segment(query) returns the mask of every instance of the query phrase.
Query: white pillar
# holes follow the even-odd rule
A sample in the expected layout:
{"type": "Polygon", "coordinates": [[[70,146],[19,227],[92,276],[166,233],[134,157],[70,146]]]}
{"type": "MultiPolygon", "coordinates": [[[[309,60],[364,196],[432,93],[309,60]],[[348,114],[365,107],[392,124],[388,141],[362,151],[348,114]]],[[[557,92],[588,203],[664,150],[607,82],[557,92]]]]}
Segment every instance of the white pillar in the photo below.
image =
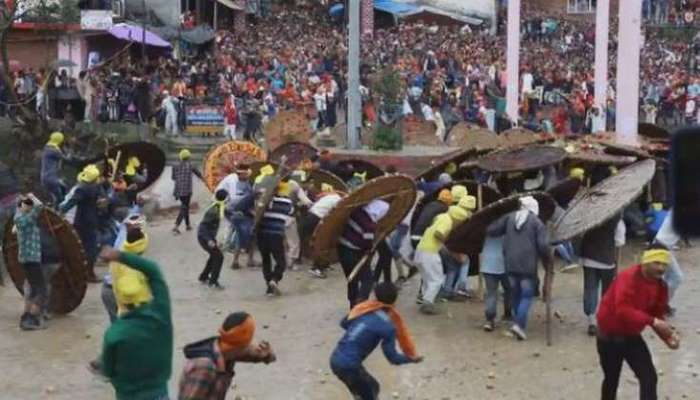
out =
{"type": "Polygon", "coordinates": [[[628,144],[637,144],[639,101],[640,55],[640,49],[642,41],[641,34],[641,0],[624,0],[619,3],[619,21],[618,46],[617,79],[616,126],[616,140],[621,143],[628,144]]]}
{"type": "Polygon", "coordinates": [[[595,98],[594,103],[598,106],[601,113],[600,119],[602,128],[605,131],[606,121],[607,93],[608,81],[608,61],[609,39],[609,26],[610,0],[598,0],[597,4],[596,15],[595,68],[595,83],[594,94],[595,98]]]}
{"type": "Polygon", "coordinates": [[[516,125],[518,121],[519,97],[519,63],[520,41],[520,16],[521,0],[509,0],[508,5],[507,45],[507,67],[506,114],[516,125]]]}
{"type": "Polygon", "coordinates": [[[347,2],[349,7],[348,62],[348,94],[347,137],[347,147],[350,149],[361,149],[360,132],[362,120],[362,110],[361,99],[359,90],[360,84],[360,62],[359,58],[360,50],[360,0],[351,0],[347,2]]]}

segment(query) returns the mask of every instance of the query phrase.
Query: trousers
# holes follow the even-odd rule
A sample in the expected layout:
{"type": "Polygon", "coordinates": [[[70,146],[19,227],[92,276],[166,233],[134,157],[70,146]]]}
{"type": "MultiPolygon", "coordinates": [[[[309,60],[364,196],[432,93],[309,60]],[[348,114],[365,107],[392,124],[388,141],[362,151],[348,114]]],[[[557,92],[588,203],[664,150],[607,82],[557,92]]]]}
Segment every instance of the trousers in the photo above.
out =
{"type": "Polygon", "coordinates": [[[262,260],[263,275],[265,282],[269,283],[271,281],[279,282],[283,279],[283,275],[286,269],[286,258],[284,242],[284,236],[280,235],[261,234],[257,235],[257,242],[262,260]],[[272,258],[274,258],[275,264],[274,270],[272,267],[272,258]]]}
{"type": "Polygon", "coordinates": [[[198,238],[198,241],[201,247],[208,253],[209,257],[202,271],[199,276],[199,282],[207,282],[211,284],[215,284],[219,282],[219,277],[222,267],[224,259],[223,253],[221,251],[217,246],[210,247],[206,240],[202,238],[198,238]]]}
{"type": "Polygon", "coordinates": [[[424,302],[434,303],[437,296],[445,280],[445,275],[443,268],[442,261],[438,253],[430,253],[419,251],[416,252],[416,260],[421,271],[423,283],[421,288],[424,302]]]}
{"type": "MultiPolygon", "coordinates": [[[[369,261],[368,259],[361,268],[355,279],[347,282],[347,297],[351,307],[358,303],[368,299],[372,290],[374,283],[369,261]]],[[[349,277],[354,267],[362,258],[364,254],[361,250],[356,250],[340,245],[338,245],[337,250],[340,263],[346,277],[349,277]]]]}
{"type": "Polygon", "coordinates": [[[601,390],[601,400],[615,400],[623,361],[627,363],[639,381],[639,400],[657,400],[657,374],[648,348],[643,338],[639,335],[626,337],[607,338],[600,334],[597,340],[597,348],[600,364],[604,374],[601,390]]]}
{"type": "Polygon", "coordinates": [[[507,274],[499,274],[483,273],[486,288],[485,303],[485,317],[488,321],[492,321],[496,318],[499,293],[498,294],[499,284],[503,288],[504,292],[503,298],[504,306],[504,316],[510,316],[512,312],[511,307],[511,292],[510,283],[507,274]]]}
{"type": "Polygon", "coordinates": [[[186,227],[190,227],[190,207],[191,195],[187,196],[183,196],[179,197],[180,203],[180,207],[178,215],[175,222],[175,226],[178,227],[184,220],[186,227]]]}
{"type": "Polygon", "coordinates": [[[330,365],[333,372],[345,385],[354,397],[356,400],[377,400],[380,390],[380,386],[377,380],[362,366],[355,369],[341,369],[330,365]]]}
{"type": "Polygon", "coordinates": [[[584,285],[583,304],[584,312],[587,316],[591,316],[595,314],[597,308],[599,297],[598,293],[600,288],[600,298],[603,296],[614,279],[616,272],[616,268],[608,269],[602,269],[586,267],[583,267],[584,275],[584,285]]]}

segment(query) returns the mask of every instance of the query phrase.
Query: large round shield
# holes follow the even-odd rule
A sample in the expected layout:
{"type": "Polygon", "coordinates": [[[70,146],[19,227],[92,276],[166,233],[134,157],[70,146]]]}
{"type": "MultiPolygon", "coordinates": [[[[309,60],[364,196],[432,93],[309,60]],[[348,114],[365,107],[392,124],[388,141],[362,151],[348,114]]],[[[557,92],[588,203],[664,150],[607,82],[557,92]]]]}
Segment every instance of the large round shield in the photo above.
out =
{"type": "Polygon", "coordinates": [[[344,160],[338,161],[336,168],[339,177],[345,182],[350,180],[355,172],[361,173],[366,172],[367,176],[366,177],[367,181],[385,175],[384,171],[379,167],[371,162],[360,159],[346,159],[344,160]]]}
{"type": "Polygon", "coordinates": [[[596,164],[620,166],[629,165],[637,161],[637,157],[633,156],[613,155],[598,151],[576,151],[578,152],[571,153],[567,155],[567,159],[574,164],[580,164],[587,165],[596,164]]]}
{"type": "Polygon", "coordinates": [[[429,195],[425,196],[417,203],[410,221],[411,232],[413,232],[418,219],[425,205],[433,201],[437,200],[440,191],[444,189],[450,189],[456,185],[462,185],[466,187],[469,194],[477,198],[477,210],[499,200],[503,197],[497,190],[485,185],[481,185],[474,181],[468,180],[451,182],[443,186],[429,195]]]}
{"type": "Polygon", "coordinates": [[[474,159],[480,155],[485,153],[487,151],[472,148],[468,148],[451,154],[441,160],[438,160],[430,167],[416,176],[416,180],[434,181],[438,179],[439,175],[444,172],[447,166],[451,163],[458,167],[464,162],[471,159],[474,159]]]}
{"type": "Polygon", "coordinates": [[[546,191],[548,192],[561,208],[566,208],[581,188],[583,183],[580,179],[572,178],[567,178],[555,184],[546,191]]]}
{"type": "Polygon", "coordinates": [[[652,124],[648,123],[638,123],[638,131],[639,135],[646,138],[655,139],[661,139],[670,140],[672,134],[667,130],[657,125],[652,124]]]}
{"type": "Polygon", "coordinates": [[[119,159],[119,163],[117,169],[119,171],[124,171],[128,162],[131,157],[137,157],[141,164],[141,166],[147,170],[146,180],[138,185],[137,191],[140,192],[150,187],[163,173],[166,163],[166,158],[165,154],[159,147],[152,143],[140,141],[125,143],[109,148],[107,152],[107,157],[114,160],[119,159]]]}
{"type": "Polygon", "coordinates": [[[485,128],[475,127],[473,128],[463,122],[459,122],[450,132],[447,141],[448,146],[454,147],[458,147],[464,150],[468,149],[491,150],[499,148],[501,144],[500,137],[496,133],[485,128]]]}
{"type": "Polygon", "coordinates": [[[451,251],[462,254],[480,254],[485,238],[486,230],[490,224],[494,222],[499,218],[507,214],[518,210],[520,207],[519,198],[526,196],[533,196],[539,202],[539,217],[543,222],[547,222],[553,215],[555,208],[555,202],[550,195],[544,192],[531,192],[509,196],[487,206],[472,215],[471,218],[453,229],[446,243],[446,247],[451,251]]]}
{"type": "Polygon", "coordinates": [[[312,132],[310,122],[306,116],[302,111],[297,111],[289,110],[287,111],[281,111],[266,124],[264,128],[265,141],[269,149],[275,149],[281,145],[288,142],[298,142],[307,143],[310,141],[312,132]]]}
{"type": "Polygon", "coordinates": [[[209,190],[213,191],[217,186],[221,180],[231,173],[235,171],[236,166],[240,163],[251,164],[256,161],[262,161],[266,160],[267,156],[264,150],[250,142],[244,141],[231,141],[221,144],[211,149],[206,155],[204,159],[203,166],[204,180],[209,190]]]}
{"type": "MultiPolygon", "coordinates": [[[[59,268],[54,274],[51,280],[49,307],[50,311],[57,314],[66,314],[76,309],[81,303],[85,295],[87,287],[87,263],[82,244],[77,234],[71,225],[54,211],[45,207],[41,212],[38,219],[42,236],[42,250],[43,252],[45,239],[55,240],[55,247],[58,253],[58,258],[62,261],[59,268]]],[[[23,294],[25,279],[24,271],[18,260],[18,254],[17,235],[12,233],[13,220],[9,220],[4,226],[3,257],[9,273],[17,289],[23,294]]]]}
{"type": "Polygon", "coordinates": [[[600,141],[599,143],[605,147],[605,153],[614,155],[625,156],[629,156],[636,157],[639,159],[647,159],[651,157],[649,153],[638,147],[631,146],[613,142],[611,141],[600,141]]]}
{"type": "Polygon", "coordinates": [[[403,175],[392,175],[372,179],[341,200],[333,210],[324,218],[320,222],[313,233],[311,246],[313,260],[321,265],[329,265],[337,261],[336,247],[339,239],[353,211],[358,207],[364,206],[374,200],[380,199],[390,203],[390,208],[387,214],[378,222],[375,234],[375,243],[387,237],[405,217],[415,203],[416,193],[415,184],[411,178],[403,175]]]}
{"type": "Polygon", "coordinates": [[[651,180],[655,172],[655,160],[644,160],[623,169],[617,174],[606,179],[589,189],[582,190],[572,201],[565,213],[561,215],[554,225],[551,237],[551,242],[555,243],[571,239],[584,233],[604,223],[637,198],[643,191],[645,187],[651,180]]]}
{"type": "Polygon", "coordinates": [[[489,172],[513,172],[534,170],[559,163],[566,158],[566,151],[560,148],[551,146],[541,146],[537,145],[496,152],[487,155],[480,159],[478,163],[478,167],[489,172]]]}
{"type": "Polygon", "coordinates": [[[328,171],[317,169],[309,171],[306,183],[311,185],[316,191],[321,191],[322,184],[328,184],[332,186],[335,191],[347,193],[348,189],[347,185],[336,175],[328,171]]]}
{"type": "Polygon", "coordinates": [[[312,159],[316,157],[319,151],[314,147],[307,143],[292,141],[283,144],[273,150],[269,155],[268,160],[278,163],[282,160],[282,157],[286,157],[287,162],[286,163],[289,168],[294,169],[298,167],[304,159],[312,159]]]}
{"type": "Polygon", "coordinates": [[[549,142],[554,140],[554,137],[543,134],[539,134],[521,127],[516,127],[503,132],[499,135],[499,139],[501,142],[501,147],[509,148],[526,146],[541,143],[549,142]]]}

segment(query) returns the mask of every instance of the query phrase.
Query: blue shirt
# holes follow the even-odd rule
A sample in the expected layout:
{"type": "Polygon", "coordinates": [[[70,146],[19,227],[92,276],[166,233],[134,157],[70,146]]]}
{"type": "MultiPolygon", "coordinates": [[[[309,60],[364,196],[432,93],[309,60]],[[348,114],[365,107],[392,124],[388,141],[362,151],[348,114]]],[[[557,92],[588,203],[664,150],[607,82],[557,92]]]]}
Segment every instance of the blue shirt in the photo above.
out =
{"type": "Polygon", "coordinates": [[[390,363],[397,365],[413,362],[409,358],[396,350],[396,330],[388,314],[383,309],[360,316],[349,322],[346,317],[340,324],[346,331],[331,356],[331,365],[336,368],[343,369],[352,369],[359,368],[364,360],[371,354],[381,341],[383,353],[390,363]]]}
{"type": "Polygon", "coordinates": [[[503,252],[503,243],[504,237],[500,236],[494,237],[486,236],[481,256],[480,267],[481,273],[496,274],[505,274],[505,262],[503,252]]]}

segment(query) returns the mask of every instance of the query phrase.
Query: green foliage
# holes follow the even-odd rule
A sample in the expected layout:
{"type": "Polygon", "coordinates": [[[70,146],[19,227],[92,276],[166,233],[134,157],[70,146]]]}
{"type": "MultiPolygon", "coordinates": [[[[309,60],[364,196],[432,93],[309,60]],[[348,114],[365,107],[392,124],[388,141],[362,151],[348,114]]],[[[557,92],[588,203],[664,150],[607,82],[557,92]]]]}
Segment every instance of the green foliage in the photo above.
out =
{"type": "Polygon", "coordinates": [[[34,2],[30,2],[28,8],[23,16],[16,15],[22,18],[22,21],[51,24],[72,24],[80,22],[80,11],[78,8],[78,0],[35,0],[34,2]]]}
{"type": "Polygon", "coordinates": [[[402,103],[405,91],[404,83],[398,71],[394,67],[390,65],[381,70],[377,75],[373,88],[374,93],[379,99],[383,103],[390,107],[396,104],[400,104],[402,103]]]}
{"type": "Polygon", "coordinates": [[[378,126],[374,133],[371,148],[378,151],[393,150],[401,150],[402,146],[402,136],[399,129],[387,126],[378,126]]]}

